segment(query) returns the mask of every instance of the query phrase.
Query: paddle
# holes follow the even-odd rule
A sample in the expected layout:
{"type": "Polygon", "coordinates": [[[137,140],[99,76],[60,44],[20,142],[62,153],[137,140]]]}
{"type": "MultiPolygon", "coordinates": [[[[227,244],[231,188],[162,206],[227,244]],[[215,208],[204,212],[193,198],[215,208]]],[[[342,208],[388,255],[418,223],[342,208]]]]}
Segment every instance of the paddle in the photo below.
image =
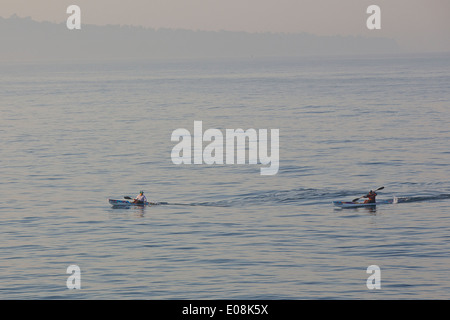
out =
{"type": "Polygon", "coordinates": [[[128,196],[124,196],[124,199],[130,200],[134,200],[134,199],[128,196]]]}
{"type": "MultiPolygon", "coordinates": [[[[351,201],[354,202],[355,202],[361,198],[365,197],[363,196],[356,198],[353,200],[351,201]]],[[[374,191],[376,191],[384,189],[384,186],[380,187],[379,188],[374,191]]]]}

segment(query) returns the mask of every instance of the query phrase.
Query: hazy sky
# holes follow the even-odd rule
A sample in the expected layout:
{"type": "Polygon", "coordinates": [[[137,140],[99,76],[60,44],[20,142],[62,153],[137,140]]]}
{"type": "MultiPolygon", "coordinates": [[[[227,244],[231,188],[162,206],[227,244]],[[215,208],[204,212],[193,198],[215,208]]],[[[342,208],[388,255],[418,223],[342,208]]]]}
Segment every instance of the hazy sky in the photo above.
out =
{"type": "Polygon", "coordinates": [[[220,30],[258,32],[284,32],[297,33],[304,32],[320,35],[356,35],[388,37],[397,40],[399,44],[414,49],[450,50],[450,0],[279,0],[111,0],[0,0],[0,16],[7,18],[14,14],[24,18],[29,16],[38,21],[64,22],[67,18],[66,8],[73,3],[81,7],[82,23],[102,25],[108,24],[137,25],[154,28],[178,28],[196,30],[220,30]],[[367,7],[373,4],[381,7],[381,30],[367,30],[366,21],[369,16],[366,12],[367,7]]]}

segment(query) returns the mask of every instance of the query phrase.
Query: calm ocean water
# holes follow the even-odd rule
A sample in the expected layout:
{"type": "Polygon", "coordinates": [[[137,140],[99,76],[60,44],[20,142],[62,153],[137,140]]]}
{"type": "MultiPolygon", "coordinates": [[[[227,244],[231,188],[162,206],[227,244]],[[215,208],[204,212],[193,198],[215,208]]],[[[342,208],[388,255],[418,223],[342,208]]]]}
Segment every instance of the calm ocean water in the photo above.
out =
{"type": "Polygon", "coordinates": [[[448,208],[450,204],[450,55],[443,55],[385,57],[212,60],[80,63],[0,64],[0,267],[0,299],[413,299],[450,298],[450,217],[448,208]],[[275,176],[260,175],[261,165],[173,165],[171,133],[179,127],[192,131],[195,120],[203,121],[203,129],[280,129],[280,170],[275,176]],[[379,199],[400,198],[399,204],[357,209],[336,210],[330,201],[352,199],[383,185],[379,199]],[[134,196],[143,188],[149,200],[165,203],[147,208],[114,209],[106,200],[134,196]],[[81,268],[81,290],[68,290],[66,267],[75,264],[81,268]],[[369,290],[366,284],[370,264],[381,268],[381,289],[369,290]]]}

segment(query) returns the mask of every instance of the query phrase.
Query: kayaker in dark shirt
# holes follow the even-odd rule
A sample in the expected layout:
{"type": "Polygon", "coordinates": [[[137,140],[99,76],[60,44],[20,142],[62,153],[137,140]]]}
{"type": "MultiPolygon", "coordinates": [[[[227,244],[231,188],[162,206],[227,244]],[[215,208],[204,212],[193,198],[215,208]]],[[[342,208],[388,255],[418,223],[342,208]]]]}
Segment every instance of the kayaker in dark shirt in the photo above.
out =
{"type": "Polygon", "coordinates": [[[372,190],[370,190],[370,192],[365,196],[362,198],[369,198],[363,202],[365,203],[375,203],[376,201],[376,199],[377,193],[372,190]]]}

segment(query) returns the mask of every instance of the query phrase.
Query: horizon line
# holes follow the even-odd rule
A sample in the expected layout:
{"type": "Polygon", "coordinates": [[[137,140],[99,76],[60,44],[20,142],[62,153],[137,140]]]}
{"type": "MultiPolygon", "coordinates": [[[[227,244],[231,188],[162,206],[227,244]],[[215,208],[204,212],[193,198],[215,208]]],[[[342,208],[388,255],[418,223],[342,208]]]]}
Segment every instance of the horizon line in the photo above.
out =
{"type": "MultiPolygon", "coordinates": [[[[105,24],[83,23],[82,26],[107,27],[120,27],[133,28],[156,31],[162,30],[179,31],[202,32],[221,33],[219,32],[236,33],[242,33],[250,35],[286,35],[290,36],[303,35],[308,35],[323,38],[330,38],[334,37],[351,38],[381,39],[392,40],[398,42],[393,37],[377,36],[370,36],[362,34],[344,34],[324,35],[303,31],[299,32],[285,31],[262,31],[230,30],[223,29],[217,30],[199,29],[195,29],[171,27],[153,27],[141,25],[125,24],[105,24]]],[[[6,19],[4,20],[15,19],[30,20],[37,23],[45,23],[57,25],[65,25],[65,21],[60,22],[45,20],[37,20],[30,16],[20,16],[15,13],[7,17],[0,15],[0,19],[6,19]]]]}

